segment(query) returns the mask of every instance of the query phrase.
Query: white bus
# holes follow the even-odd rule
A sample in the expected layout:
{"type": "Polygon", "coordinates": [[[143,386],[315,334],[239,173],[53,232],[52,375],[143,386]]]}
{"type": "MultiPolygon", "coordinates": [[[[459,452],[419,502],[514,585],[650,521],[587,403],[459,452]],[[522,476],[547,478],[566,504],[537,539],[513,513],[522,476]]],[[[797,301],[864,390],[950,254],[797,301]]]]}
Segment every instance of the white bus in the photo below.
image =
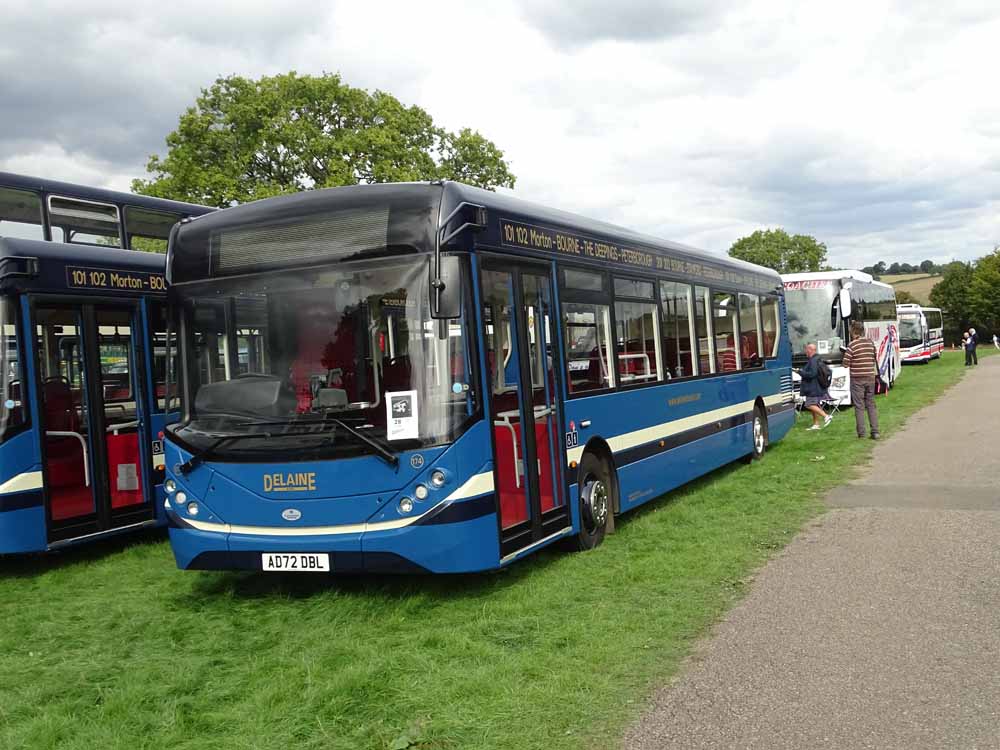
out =
{"type": "Polygon", "coordinates": [[[943,317],[940,308],[923,307],[917,304],[899,304],[897,308],[899,323],[899,342],[902,364],[926,363],[935,358],[939,358],[944,348],[943,327],[943,317]]]}
{"type": "Polygon", "coordinates": [[[866,336],[875,343],[878,356],[878,392],[882,393],[892,386],[901,368],[898,323],[894,290],[890,285],[876,281],[869,274],[856,270],[834,271],[788,274],[782,276],[786,302],[789,335],[793,350],[793,367],[801,367],[805,362],[804,348],[807,343],[815,343],[820,357],[831,366],[833,373],[830,391],[831,398],[845,405],[851,403],[849,371],[842,366],[843,350],[850,341],[849,322],[858,321],[863,323],[866,336]]]}

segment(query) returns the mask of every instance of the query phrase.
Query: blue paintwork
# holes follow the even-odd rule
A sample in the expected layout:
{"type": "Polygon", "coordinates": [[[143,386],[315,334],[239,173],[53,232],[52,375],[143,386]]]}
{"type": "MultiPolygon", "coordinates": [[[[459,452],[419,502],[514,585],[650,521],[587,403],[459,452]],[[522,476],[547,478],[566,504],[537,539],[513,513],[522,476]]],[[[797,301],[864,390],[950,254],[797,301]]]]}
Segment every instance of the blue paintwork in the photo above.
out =
{"type": "MultiPolygon", "coordinates": [[[[126,270],[134,268],[144,271],[163,268],[163,259],[129,251],[101,248],[68,247],[60,243],[4,240],[5,249],[39,257],[40,277],[19,282],[24,289],[18,296],[21,316],[20,341],[23,355],[22,370],[30,427],[0,444],[0,485],[21,473],[41,471],[40,400],[36,385],[36,345],[30,329],[30,295],[52,293],[61,294],[71,305],[65,284],[65,264],[98,265],[126,270]]],[[[13,554],[49,550],[48,530],[43,489],[39,491],[0,496],[0,554],[13,554]],[[33,497],[34,507],[3,511],[3,507],[23,505],[25,494],[33,497]]],[[[164,429],[165,415],[155,413],[151,379],[153,353],[148,345],[149,298],[142,298],[137,323],[132,334],[132,351],[144,350],[144,369],[148,380],[136,395],[137,411],[144,426],[140,433],[140,447],[148,493],[153,500],[155,526],[165,526],[168,520],[163,509],[163,485],[152,485],[148,475],[152,460],[152,440],[164,429]]],[[[87,535],[82,541],[69,540],[59,541],[60,547],[83,543],[122,533],[121,529],[111,528],[100,533],[87,535]]],[[[85,302],[96,293],[89,290],[72,290],[77,302],[85,302]]],[[[114,297],[128,301],[137,298],[117,292],[114,297]]]]}

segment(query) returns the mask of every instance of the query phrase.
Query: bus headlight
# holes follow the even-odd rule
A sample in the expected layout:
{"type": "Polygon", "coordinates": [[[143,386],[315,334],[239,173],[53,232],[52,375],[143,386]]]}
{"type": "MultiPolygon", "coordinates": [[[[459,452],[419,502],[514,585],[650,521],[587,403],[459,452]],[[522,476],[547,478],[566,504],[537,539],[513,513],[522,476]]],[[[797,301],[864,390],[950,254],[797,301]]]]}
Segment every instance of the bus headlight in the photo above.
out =
{"type": "Polygon", "coordinates": [[[415,487],[414,494],[418,500],[425,500],[428,496],[429,492],[428,488],[424,485],[420,484],[415,487]]]}
{"type": "Polygon", "coordinates": [[[177,492],[174,499],[177,505],[184,505],[187,501],[187,495],[183,492],[177,492]]]}
{"type": "Polygon", "coordinates": [[[403,497],[399,502],[398,507],[399,511],[404,514],[409,514],[413,509],[413,500],[408,497],[403,497]]]}
{"type": "Polygon", "coordinates": [[[439,470],[434,470],[431,475],[430,480],[431,484],[436,488],[440,488],[443,487],[446,481],[446,476],[443,471],[439,470]]]}
{"type": "Polygon", "coordinates": [[[175,492],[177,488],[176,482],[172,479],[167,479],[164,484],[164,488],[167,494],[171,494],[175,492]]]}
{"type": "Polygon", "coordinates": [[[191,516],[197,516],[201,512],[197,502],[191,501],[187,506],[187,513],[191,516]]]}

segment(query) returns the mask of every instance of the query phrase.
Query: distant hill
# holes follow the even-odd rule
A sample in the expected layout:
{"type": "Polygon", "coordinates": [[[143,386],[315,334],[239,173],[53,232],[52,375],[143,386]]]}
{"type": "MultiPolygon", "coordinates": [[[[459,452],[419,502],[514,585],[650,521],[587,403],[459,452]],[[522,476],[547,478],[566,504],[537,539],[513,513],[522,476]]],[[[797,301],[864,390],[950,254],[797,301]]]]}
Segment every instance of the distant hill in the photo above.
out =
{"type": "Polygon", "coordinates": [[[933,275],[922,273],[911,273],[909,274],[885,275],[880,276],[880,280],[891,285],[898,291],[907,291],[911,294],[922,304],[926,306],[930,305],[930,293],[936,284],[942,280],[943,275],[933,275]]]}

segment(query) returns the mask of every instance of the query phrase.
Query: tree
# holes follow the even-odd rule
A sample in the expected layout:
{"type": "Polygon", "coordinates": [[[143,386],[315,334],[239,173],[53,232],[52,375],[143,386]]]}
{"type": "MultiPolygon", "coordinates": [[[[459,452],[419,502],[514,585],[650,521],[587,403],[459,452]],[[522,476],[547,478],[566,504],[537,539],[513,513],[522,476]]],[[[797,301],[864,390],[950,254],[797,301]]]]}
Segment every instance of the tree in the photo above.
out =
{"type": "Polygon", "coordinates": [[[431,115],[416,106],[405,106],[392,95],[381,91],[370,92],[344,84],[339,74],[299,75],[293,72],[253,80],[238,76],[219,78],[180,117],[177,129],[167,136],[167,156],[151,155],[146,168],[152,179],[132,181],[135,192],[222,207],[279,194],[317,188],[364,183],[456,179],[489,189],[514,186],[515,178],[498,147],[478,133],[466,128],[455,134],[434,125],[431,115]]]}
{"type": "Polygon", "coordinates": [[[993,331],[1000,330],[1000,245],[992,253],[978,260],[975,266],[969,288],[969,301],[971,312],[971,317],[988,330],[993,331]]]}
{"type": "Polygon", "coordinates": [[[902,272],[900,266],[899,262],[893,262],[889,267],[886,272],[887,274],[892,275],[896,275],[902,272]]]}
{"type": "Polygon", "coordinates": [[[874,275],[882,275],[886,273],[886,264],[884,261],[880,261],[875,264],[874,269],[874,275]]]}
{"type": "Polygon", "coordinates": [[[915,298],[913,294],[907,290],[895,290],[896,304],[920,304],[919,300],[915,298]]]}
{"type": "Polygon", "coordinates": [[[935,264],[930,260],[923,260],[919,265],[920,270],[925,273],[930,274],[934,272],[935,268],[935,264]]]}
{"type": "Polygon", "coordinates": [[[827,246],[811,236],[798,234],[790,237],[784,229],[758,230],[746,237],[740,238],[729,249],[728,254],[732,257],[771,268],[780,273],[791,273],[821,270],[826,264],[827,246]]]}
{"type": "Polygon", "coordinates": [[[900,273],[907,274],[911,274],[915,272],[916,268],[910,264],[905,262],[900,264],[900,273]]]}
{"type": "Polygon", "coordinates": [[[962,331],[968,329],[972,323],[973,316],[970,290],[974,272],[972,263],[952,262],[945,267],[943,277],[930,292],[930,301],[933,306],[941,308],[944,314],[946,339],[952,342],[960,341],[962,331]]]}

